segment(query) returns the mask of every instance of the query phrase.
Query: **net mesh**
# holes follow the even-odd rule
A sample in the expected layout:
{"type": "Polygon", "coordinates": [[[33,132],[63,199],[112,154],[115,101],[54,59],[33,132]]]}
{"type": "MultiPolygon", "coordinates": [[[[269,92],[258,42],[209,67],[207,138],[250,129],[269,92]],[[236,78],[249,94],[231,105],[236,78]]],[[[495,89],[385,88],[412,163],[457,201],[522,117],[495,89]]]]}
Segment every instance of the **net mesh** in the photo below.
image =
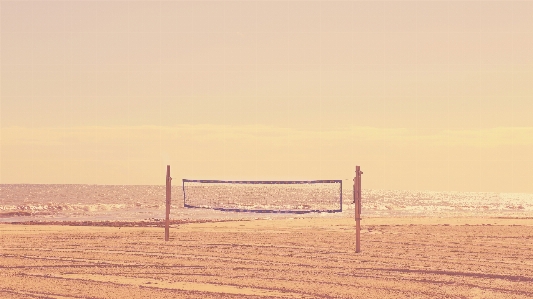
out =
{"type": "Polygon", "coordinates": [[[342,212],[342,180],[294,181],[225,181],[203,180],[193,180],[183,179],[184,206],[190,208],[206,208],[230,211],[261,212],[279,212],[296,213],[319,212],[342,212]]]}

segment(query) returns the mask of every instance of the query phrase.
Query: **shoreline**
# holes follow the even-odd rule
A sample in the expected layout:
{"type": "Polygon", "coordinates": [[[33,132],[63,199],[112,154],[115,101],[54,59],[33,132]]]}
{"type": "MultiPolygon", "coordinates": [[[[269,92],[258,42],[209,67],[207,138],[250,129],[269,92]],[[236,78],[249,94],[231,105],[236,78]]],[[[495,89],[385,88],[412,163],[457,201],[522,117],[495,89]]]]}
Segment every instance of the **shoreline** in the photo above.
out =
{"type": "MultiPolygon", "coordinates": [[[[474,216],[461,216],[457,217],[449,216],[419,216],[415,217],[409,216],[382,216],[380,217],[363,217],[361,222],[362,226],[369,225],[441,225],[445,224],[452,225],[522,225],[533,226],[533,217],[489,216],[484,217],[474,216]]],[[[56,226],[76,226],[99,227],[165,227],[165,219],[150,219],[148,220],[61,220],[34,220],[7,222],[0,222],[0,226],[6,225],[21,226],[27,225],[56,226]]],[[[341,217],[331,218],[316,216],[318,217],[300,217],[270,218],[266,217],[234,219],[170,219],[170,225],[174,226],[190,224],[209,223],[253,222],[256,221],[285,221],[316,222],[326,222],[330,221],[337,222],[349,225],[352,221],[354,226],[356,221],[349,217],[341,217]]]]}

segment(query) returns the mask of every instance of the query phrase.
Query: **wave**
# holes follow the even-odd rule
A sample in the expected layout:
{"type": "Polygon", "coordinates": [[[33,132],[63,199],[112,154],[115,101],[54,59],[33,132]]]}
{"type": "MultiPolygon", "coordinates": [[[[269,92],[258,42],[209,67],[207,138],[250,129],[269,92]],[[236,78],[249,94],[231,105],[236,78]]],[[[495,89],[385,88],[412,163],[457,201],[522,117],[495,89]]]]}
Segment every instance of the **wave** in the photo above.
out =
{"type": "MultiPolygon", "coordinates": [[[[165,197],[165,186],[129,186],[119,185],[115,186],[95,185],[0,185],[0,221],[16,221],[29,218],[78,219],[135,219],[160,218],[164,217],[165,197]]],[[[364,217],[397,216],[489,216],[504,217],[508,216],[527,217],[533,216],[533,194],[517,193],[449,192],[390,190],[372,190],[364,189],[362,193],[362,213],[364,217]]],[[[221,203],[246,208],[278,210],[279,209],[300,209],[318,205],[312,200],[305,201],[310,191],[295,192],[291,190],[290,195],[298,198],[293,202],[301,202],[296,206],[276,196],[270,198],[263,202],[250,195],[250,190],[243,192],[247,197],[236,202],[226,200],[221,203]]],[[[183,194],[180,186],[174,186],[172,192],[172,216],[177,217],[231,218],[248,217],[241,213],[191,209],[183,209],[183,194]]],[[[343,190],[343,212],[330,214],[326,217],[350,216],[353,212],[352,195],[351,190],[343,190]]],[[[199,204],[202,198],[200,194],[199,204]]],[[[209,202],[205,198],[204,203],[209,202]]]]}

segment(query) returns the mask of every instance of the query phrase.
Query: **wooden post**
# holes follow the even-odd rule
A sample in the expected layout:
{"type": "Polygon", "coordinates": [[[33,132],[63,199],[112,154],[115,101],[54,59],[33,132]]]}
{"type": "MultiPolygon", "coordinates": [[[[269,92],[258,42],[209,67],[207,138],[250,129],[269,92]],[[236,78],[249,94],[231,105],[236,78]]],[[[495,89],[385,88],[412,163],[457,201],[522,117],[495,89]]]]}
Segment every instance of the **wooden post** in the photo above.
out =
{"type": "Polygon", "coordinates": [[[354,178],[354,186],[353,190],[354,194],[354,205],[356,225],[356,253],[360,253],[360,236],[361,204],[361,176],[364,172],[360,171],[360,166],[356,166],[356,175],[354,178]]]}
{"type": "Polygon", "coordinates": [[[169,241],[169,233],[170,215],[171,195],[171,182],[172,178],[170,176],[170,165],[167,165],[166,182],[166,213],[165,234],[165,241],[169,241]]]}

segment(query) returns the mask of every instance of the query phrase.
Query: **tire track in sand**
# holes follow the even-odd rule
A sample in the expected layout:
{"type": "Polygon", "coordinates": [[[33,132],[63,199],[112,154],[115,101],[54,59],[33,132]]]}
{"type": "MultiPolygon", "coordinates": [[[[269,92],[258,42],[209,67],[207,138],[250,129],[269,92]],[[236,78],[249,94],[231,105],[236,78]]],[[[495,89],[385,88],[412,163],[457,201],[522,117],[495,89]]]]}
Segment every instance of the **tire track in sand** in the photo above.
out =
{"type": "Polygon", "coordinates": [[[312,298],[300,293],[286,292],[279,290],[248,287],[233,285],[179,281],[180,282],[170,282],[146,278],[134,277],[127,277],[115,275],[87,274],[25,274],[31,276],[53,278],[57,278],[73,280],[90,281],[102,283],[111,283],[141,287],[187,291],[203,292],[220,293],[236,295],[247,295],[271,297],[294,298],[312,298]]]}

